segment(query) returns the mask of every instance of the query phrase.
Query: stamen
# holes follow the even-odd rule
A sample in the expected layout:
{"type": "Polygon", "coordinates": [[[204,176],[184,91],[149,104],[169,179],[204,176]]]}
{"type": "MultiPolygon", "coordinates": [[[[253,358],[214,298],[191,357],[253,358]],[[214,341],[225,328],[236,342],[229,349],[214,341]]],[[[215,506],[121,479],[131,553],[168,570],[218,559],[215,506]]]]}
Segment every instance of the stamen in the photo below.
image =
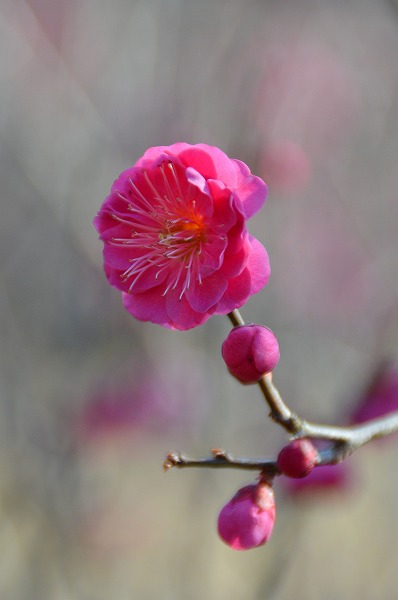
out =
{"type": "Polygon", "coordinates": [[[166,188],[168,196],[166,195],[165,194],[165,199],[170,199],[174,201],[175,202],[180,200],[179,198],[175,196],[173,192],[168,179],[166,175],[164,167],[164,163],[160,164],[160,168],[166,188]]]}
{"type": "Polygon", "coordinates": [[[179,200],[182,202],[184,198],[180,185],[176,171],[172,162],[170,162],[169,161],[168,166],[173,175],[179,194],[179,200]]]}
{"type": "Polygon", "coordinates": [[[118,191],[117,190],[116,194],[119,198],[128,204],[127,210],[131,210],[133,209],[133,207],[130,200],[123,195],[118,191]]]}
{"type": "Polygon", "coordinates": [[[131,178],[129,178],[129,182],[131,186],[137,195],[138,197],[137,199],[142,201],[147,208],[148,208],[150,212],[153,210],[153,206],[150,203],[141,192],[131,178]]]}
{"type": "Polygon", "coordinates": [[[171,161],[159,164],[160,174],[153,178],[151,171],[142,170],[142,176],[146,181],[138,179],[138,184],[130,178],[128,183],[131,187],[126,195],[117,191],[118,198],[127,204],[128,214],[115,210],[109,213],[117,222],[128,227],[125,238],[116,236],[108,243],[129,249],[140,255],[129,259],[131,264],[120,276],[124,283],[129,282],[128,291],[133,292],[134,288],[146,272],[155,282],[167,276],[167,284],[163,292],[164,297],[170,290],[177,290],[180,302],[185,293],[190,290],[194,282],[198,285],[204,284],[200,273],[200,256],[203,250],[203,244],[214,236],[220,239],[214,230],[207,231],[203,218],[197,208],[196,194],[190,182],[180,180],[180,168],[171,161]]]}
{"type": "Polygon", "coordinates": [[[179,282],[184,265],[182,262],[181,264],[176,275],[169,283],[164,291],[162,295],[165,296],[168,292],[170,289],[175,290],[179,282]]]}
{"type": "Polygon", "coordinates": [[[149,269],[152,265],[148,264],[146,267],[141,269],[141,270],[134,279],[129,287],[129,292],[132,292],[132,290],[134,286],[139,279],[143,274],[143,273],[149,269]]]}
{"type": "Polygon", "coordinates": [[[107,212],[113,219],[130,227],[131,227],[131,221],[127,221],[127,220],[119,216],[114,212],[106,211],[103,212],[107,212]]]}
{"type": "MultiPolygon", "coordinates": [[[[167,210],[167,204],[159,193],[158,191],[150,179],[146,170],[144,170],[143,173],[148,185],[154,194],[155,195],[155,199],[159,202],[161,207],[167,210]]],[[[166,200],[168,200],[167,196],[166,195],[166,200]]]]}

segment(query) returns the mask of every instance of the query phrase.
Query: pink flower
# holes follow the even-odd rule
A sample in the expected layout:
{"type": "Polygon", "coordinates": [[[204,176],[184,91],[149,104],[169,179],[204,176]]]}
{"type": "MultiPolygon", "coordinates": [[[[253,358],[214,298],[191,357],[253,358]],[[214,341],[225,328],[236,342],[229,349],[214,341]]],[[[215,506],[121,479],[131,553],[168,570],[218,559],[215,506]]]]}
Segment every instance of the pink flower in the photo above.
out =
{"type": "Polygon", "coordinates": [[[136,164],[123,172],[114,183],[94,222],[104,244],[104,266],[109,283],[122,291],[125,308],[139,320],[152,322],[184,331],[202,324],[213,314],[225,314],[244,304],[251,295],[259,291],[267,282],[270,272],[268,256],[262,245],[246,231],[245,221],[261,208],[267,196],[267,186],[261,179],[252,175],[244,163],[227,157],[220,149],[202,144],[192,145],[177,142],[171,146],[151,147],[136,164]]]}
{"type": "Polygon", "coordinates": [[[222,346],[222,355],[227,367],[231,374],[243,383],[255,383],[259,381],[264,374],[270,372],[275,368],[279,361],[280,355],[278,342],[276,337],[270,329],[261,325],[253,324],[247,324],[235,327],[229,334],[222,346]]]}
{"type": "Polygon", "coordinates": [[[231,500],[221,510],[218,521],[218,532],[223,541],[232,548],[236,550],[248,550],[265,544],[271,535],[275,520],[275,503],[273,490],[269,484],[261,482],[241,488],[231,500]]]}

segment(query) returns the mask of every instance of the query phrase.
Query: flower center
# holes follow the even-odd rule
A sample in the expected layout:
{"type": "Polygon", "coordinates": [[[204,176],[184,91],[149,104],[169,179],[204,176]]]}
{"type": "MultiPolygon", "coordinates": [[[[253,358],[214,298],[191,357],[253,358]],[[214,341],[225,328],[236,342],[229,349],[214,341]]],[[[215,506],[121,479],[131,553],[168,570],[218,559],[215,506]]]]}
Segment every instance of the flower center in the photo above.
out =
{"type": "Polygon", "coordinates": [[[123,218],[116,214],[111,215],[117,220],[132,227],[131,238],[115,238],[112,243],[126,245],[134,249],[135,257],[130,259],[131,266],[121,274],[122,281],[130,283],[128,291],[132,292],[144,274],[154,273],[155,280],[165,279],[167,283],[163,296],[178,287],[180,301],[194,280],[201,286],[202,280],[199,270],[199,256],[202,252],[202,247],[206,240],[206,226],[202,215],[197,213],[195,200],[191,196],[189,188],[183,195],[175,166],[171,163],[159,165],[165,188],[156,187],[148,173],[144,170],[143,174],[147,184],[153,193],[153,198],[148,197],[141,192],[134,181],[130,180],[131,188],[130,199],[118,193],[119,198],[128,203],[129,219],[123,218]]]}
{"type": "Polygon", "coordinates": [[[197,246],[204,241],[204,228],[203,220],[201,216],[196,215],[192,218],[184,216],[184,217],[166,221],[165,226],[159,233],[159,243],[170,246],[175,244],[178,245],[187,244],[191,247],[193,245],[197,246]]]}
{"type": "MultiPolygon", "coordinates": [[[[162,261],[158,264],[159,270],[156,276],[157,278],[168,263],[170,273],[169,282],[163,294],[166,295],[168,291],[176,289],[179,283],[181,287],[181,292],[179,298],[181,300],[185,292],[190,289],[191,282],[195,277],[199,284],[203,283],[198,269],[196,258],[202,253],[202,245],[205,240],[205,227],[202,217],[195,214],[192,218],[186,216],[170,221],[166,221],[166,226],[163,230],[159,232],[159,239],[158,243],[162,248],[162,256],[166,259],[167,263],[162,261]],[[170,261],[176,261],[174,264],[170,261]]],[[[193,201],[193,211],[195,209],[193,201]]]]}

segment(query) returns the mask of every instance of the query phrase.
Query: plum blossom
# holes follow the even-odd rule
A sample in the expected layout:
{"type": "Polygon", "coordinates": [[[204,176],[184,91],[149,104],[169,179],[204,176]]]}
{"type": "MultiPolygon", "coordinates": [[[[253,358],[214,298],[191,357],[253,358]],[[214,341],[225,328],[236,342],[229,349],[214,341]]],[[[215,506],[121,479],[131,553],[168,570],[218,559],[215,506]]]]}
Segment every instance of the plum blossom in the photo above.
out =
{"type": "Polygon", "coordinates": [[[214,314],[225,314],[243,305],[251,295],[259,291],[267,282],[270,272],[268,256],[261,243],[247,232],[245,222],[262,207],[267,195],[267,186],[261,179],[253,175],[245,164],[229,157],[217,148],[203,144],[176,143],[172,145],[151,148],[131,167],[121,173],[114,183],[93,223],[104,243],[104,267],[109,283],[122,291],[124,306],[137,319],[160,324],[173,329],[186,330],[202,324],[214,314]]]}

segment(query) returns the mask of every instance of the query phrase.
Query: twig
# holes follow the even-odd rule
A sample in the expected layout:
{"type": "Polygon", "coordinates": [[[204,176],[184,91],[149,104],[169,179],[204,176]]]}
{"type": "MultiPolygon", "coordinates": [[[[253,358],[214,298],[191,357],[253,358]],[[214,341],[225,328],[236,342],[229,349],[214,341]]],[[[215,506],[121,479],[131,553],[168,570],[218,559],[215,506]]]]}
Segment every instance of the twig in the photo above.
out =
{"type": "Polygon", "coordinates": [[[382,438],[398,431],[398,411],[395,411],[385,416],[380,417],[358,425],[343,427],[330,426],[302,421],[302,428],[299,433],[295,436],[299,438],[306,437],[331,440],[343,442],[357,448],[375,439],[382,438]]]}
{"type": "MultiPolygon", "coordinates": [[[[358,426],[348,427],[337,427],[313,424],[302,420],[303,428],[295,438],[308,438],[323,439],[332,441],[330,447],[319,451],[319,458],[316,467],[340,463],[359,448],[373,439],[380,438],[398,431],[398,411],[385,417],[373,420],[358,426]]],[[[270,459],[259,459],[235,457],[225,450],[217,448],[212,450],[212,457],[193,458],[179,452],[172,452],[168,454],[162,468],[166,471],[174,467],[180,468],[193,467],[222,468],[233,468],[258,471],[272,477],[280,474],[276,460],[270,459]]]]}
{"type": "Polygon", "coordinates": [[[278,469],[274,460],[270,460],[246,458],[235,458],[229,453],[222,449],[212,449],[212,456],[203,458],[192,458],[178,452],[170,452],[163,464],[164,471],[167,471],[173,467],[181,468],[190,467],[229,468],[235,468],[265,472],[272,477],[278,473],[278,469]]]}
{"type": "MultiPolygon", "coordinates": [[[[166,472],[172,468],[190,468],[194,467],[207,468],[234,468],[244,470],[252,470],[260,472],[272,478],[280,473],[276,460],[268,459],[259,459],[235,457],[228,452],[222,449],[213,449],[210,457],[193,458],[179,452],[170,452],[167,456],[163,464],[163,470],[166,472]]],[[[352,453],[352,447],[344,443],[336,443],[330,447],[319,452],[319,459],[316,466],[335,464],[341,462],[352,453]]]]}

